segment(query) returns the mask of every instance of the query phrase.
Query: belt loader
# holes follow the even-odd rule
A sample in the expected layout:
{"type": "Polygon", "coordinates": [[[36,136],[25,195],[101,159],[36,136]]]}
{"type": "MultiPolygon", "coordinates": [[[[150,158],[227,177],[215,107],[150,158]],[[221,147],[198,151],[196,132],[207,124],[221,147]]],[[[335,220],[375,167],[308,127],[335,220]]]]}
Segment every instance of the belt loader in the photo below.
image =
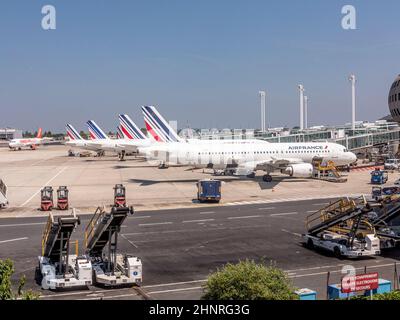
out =
{"type": "Polygon", "coordinates": [[[351,199],[347,198],[341,199],[318,211],[308,216],[306,220],[307,233],[303,237],[308,248],[320,248],[332,252],[336,257],[341,258],[341,257],[354,258],[365,256],[374,256],[380,254],[380,240],[376,234],[375,229],[368,221],[365,217],[372,209],[368,206],[365,198],[361,197],[356,199],[351,199]]]}
{"type": "Polygon", "coordinates": [[[39,263],[39,268],[41,279],[41,287],[44,289],[51,289],[53,290],[65,288],[84,287],[92,284],[92,268],[91,263],[86,257],[78,256],[77,252],[78,250],[76,242],[76,254],[72,255],[69,254],[70,246],[70,238],[77,225],[80,224],[80,220],[73,211],[71,216],[54,218],[51,212],[50,214],[42,238],[42,255],[38,257],[39,263]]]}
{"type": "Polygon", "coordinates": [[[133,284],[140,286],[142,282],[142,263],[140,258],[125,254],[121,254],[117,252],[118,242],[118,236],[121,226],[127,217],[128,213],[133,214],[133,207],[113,206],[110,212],[106,211],[105,207],[98,207],[85,230],[85,235],[86,257],[91,261],[93,269],[93,279],[96,284],[108,287],[115,286],[119,286],[133,284]]]}

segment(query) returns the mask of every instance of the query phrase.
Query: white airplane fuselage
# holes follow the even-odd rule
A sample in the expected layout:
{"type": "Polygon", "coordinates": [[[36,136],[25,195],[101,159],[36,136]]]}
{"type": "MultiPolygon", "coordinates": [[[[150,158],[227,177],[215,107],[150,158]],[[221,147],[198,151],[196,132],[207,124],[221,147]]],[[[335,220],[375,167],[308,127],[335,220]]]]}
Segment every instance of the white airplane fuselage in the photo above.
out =
{"type": "Polygon", "coordinates": [[[248,171],[254,171],[264,163],[278,163],[282,162],[288,164],[311,164],[314,159],[318,158],[325,162],[332,161],[338,166],[347,165],[356,161],[356,156],[352,153],[348,151],[341,145],[333,143],[268,143],[255,141],[254,143],[235,141],[232,143],[206,143],[208,144],[176,143],[155,144],[146,148],[139,148],[139,152],[152,160],[161,160],[170,163],[187,165],[191,165],[200,168],[211,167],[215,169],[225,169],[230,166],[234,165],[248,168],[248,171]]]}

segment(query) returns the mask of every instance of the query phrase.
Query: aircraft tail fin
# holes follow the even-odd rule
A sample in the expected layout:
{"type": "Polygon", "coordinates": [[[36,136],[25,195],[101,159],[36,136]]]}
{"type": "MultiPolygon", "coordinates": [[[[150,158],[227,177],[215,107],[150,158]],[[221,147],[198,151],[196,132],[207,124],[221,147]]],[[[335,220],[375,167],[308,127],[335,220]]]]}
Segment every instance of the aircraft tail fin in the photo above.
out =
{"type": "Polygon", "coordinates": [[[142,106],[142,110],[147,131],[151,134],[156,141],[163,142],[177,142],[181,141],[181,139],[176,132],[157,110],[154,106],[142,106]]]}
{"type": "Polygon", "coordinates": [[[38,139],[42,138],[42,128],[39,128],[37,133],[37,137],[35,138],[40,138],[38,139]]]}
{"type": "Polygon", "coordinates": [[[101,128],[97,125],[95,121],[91,120],[90,120],[86,123],[89,129],[90,137],[93,140],[103,140],[108,139],[108,137],[101,128]]]}
{"type": "Polygon", "coordinates": [[[67,124],[66,127],[67,134],[70,139],[73,140],[83,140],[82,136],[78,133],[78,132],[71,124],[67,124]]]}
{"type": "Polygon", "coordinates": [[[146,137],[141,130],[133,121],[127,114],[120,114],[119,117],[120,124],[120,128],[123,133],[124,137],[127,139],[134,140],[132,139],[142,140],[147,139],[146,137]]]}

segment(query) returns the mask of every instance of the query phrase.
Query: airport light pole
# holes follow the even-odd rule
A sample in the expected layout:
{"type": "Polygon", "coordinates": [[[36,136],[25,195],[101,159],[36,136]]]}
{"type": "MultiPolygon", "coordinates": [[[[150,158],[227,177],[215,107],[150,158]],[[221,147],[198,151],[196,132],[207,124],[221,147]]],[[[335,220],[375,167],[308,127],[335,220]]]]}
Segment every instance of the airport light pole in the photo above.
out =
{"type": "Polygon", "coordinates": [[[351,82],[352,88],[352,128],[353,132],[355,130],[356,114],[356,77],[353,73],[351,76],[350,74],[349,81],[351,82]]]}
{"type": "Polygon", "coordinates": [[[266,92],[264,91],[259,91],[260,100],[261,108],[261,130],[263,134],[266,130],[266,126],[265,123],[266,123],[265,119],[266,113],[266,92]]]}
{"type": "Polygon", "coordinates": [[[308,104],[309,100],[308,96],[304,96],[304,116],[305,120],[304,121],[304,125],[305,129],[308,129],[308,104]]]}
{"type": "Polygon", "coordinates": [[[304,90],[305,92],[304,86],[300,84],[298,87],[300,95],[300,129],[301,131],[304,130],[304,90]]]}

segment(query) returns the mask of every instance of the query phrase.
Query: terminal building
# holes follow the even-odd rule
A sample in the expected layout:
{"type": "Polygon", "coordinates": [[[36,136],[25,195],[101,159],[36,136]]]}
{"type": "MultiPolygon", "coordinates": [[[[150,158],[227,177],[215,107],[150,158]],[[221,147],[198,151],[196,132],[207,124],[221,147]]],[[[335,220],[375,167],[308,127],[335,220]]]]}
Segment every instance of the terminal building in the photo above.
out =
{"type": "Polygon", "coordinates": [[[6,140],[19,139],[23,137],[22,132],[22,130],[15,129],[11,128],[0,128],[0,140],[6,140]]]}

